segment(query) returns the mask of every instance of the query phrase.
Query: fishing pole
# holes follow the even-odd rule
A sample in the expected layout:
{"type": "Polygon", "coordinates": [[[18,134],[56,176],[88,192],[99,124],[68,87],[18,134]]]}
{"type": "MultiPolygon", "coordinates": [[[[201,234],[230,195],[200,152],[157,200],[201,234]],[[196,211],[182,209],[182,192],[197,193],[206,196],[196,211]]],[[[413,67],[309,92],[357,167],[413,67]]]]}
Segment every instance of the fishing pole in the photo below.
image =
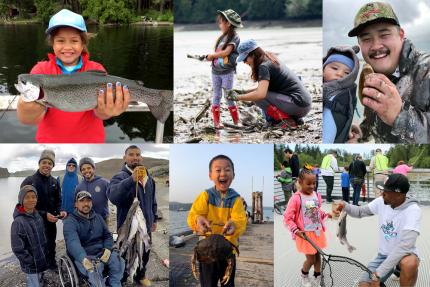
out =
{"type": "Polygon", "coordinates": [[[18,95],[15,95],[12,100],[7,107],[3,112],[0,117],[0,121],[1,121],[6,112],[7,112],[12,104],[15,100],[18,95]]]}
{"type": "Polygon", "coordinates": [[[425,146],[420,152],[413,163],[409,163],[412,165],[416,165],[415,164],[421,156],[425,149],[425,146]]]}

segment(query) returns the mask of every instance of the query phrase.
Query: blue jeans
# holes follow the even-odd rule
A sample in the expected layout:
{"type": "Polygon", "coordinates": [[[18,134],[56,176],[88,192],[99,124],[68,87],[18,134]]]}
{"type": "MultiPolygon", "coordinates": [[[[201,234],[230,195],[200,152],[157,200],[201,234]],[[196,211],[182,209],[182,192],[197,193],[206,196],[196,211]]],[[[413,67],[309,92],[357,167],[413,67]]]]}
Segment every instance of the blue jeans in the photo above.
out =
{"type": "Polygon", "coordinates": [[[353,184],[353,205],[358,205],[360,195],[362,186],[362,184],[353,184]]]}
{"type": "MultiPolygon", "coordinates": [[[[108,273],[110,286],[115,287],[121,287],[121,279],[122,279],[125,267],[125,261],[121,258],[117,252],[113,251],[107,263],[109,271],[108,273]]],[[[106,286],[102,275],[105,265],[106,264],[101,263],[97,265],[98,273],[96,270],[92,272],[88,272],[83,266],[81,262],[75,261],[75,264],[78,269],[80,273],[87,277],[89,282],[91,286],[106,286]],[[99,282],[99,284],[96,283],[99,282]]]]}
{"type": "Polygon", "coordinates": [[[39,273],[27,274],[26,272],[27,286],[30,287],[39,287],[43,286],[42,279],[42,274],[44,273],[39,273]]]}
{"type": "MultiPolygon", "coordinates": [[[[387,255],[385,255],[378,253],[376,257],[369,263],[367,267],[371,272],[375,272],[378,267],[384,262],[387,257],[387,255]]],[[[371,282],[371,279],[368,273],[363,273],[362,278],[361,276],[360,282],[371,282]]],[[[385,282],[391,275],[394,271],[394,267],[393,270],[384,276],[380,278],[380,282],[385,282]]]]}

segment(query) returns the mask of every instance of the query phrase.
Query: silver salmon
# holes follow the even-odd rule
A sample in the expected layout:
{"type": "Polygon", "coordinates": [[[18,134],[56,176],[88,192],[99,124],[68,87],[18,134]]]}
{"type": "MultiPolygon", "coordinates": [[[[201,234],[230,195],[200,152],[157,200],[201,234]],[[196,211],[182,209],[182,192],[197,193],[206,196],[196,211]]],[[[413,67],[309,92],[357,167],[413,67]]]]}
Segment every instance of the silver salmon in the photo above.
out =
{"type": "Polygon", "coordinates": [[[142,102],[147,104],[153,116],[163,123],[167,120],[173,105],[173,91],[152,89],[144,87],[142,82],[137,81],[110,75],[102,71],[88,71],[73,74],[52,75],[34,74],[20,74],[18,77],[18,84],[15,84],[16,89],[21,93],[23,100],[27,102],[36,101],[46,106],[55,108],[69,112],[77,112],[95,109],[97,105],[97,99],[100,89],[106,89],[107,83],[112,83],[115,96],[115,83],[120,82],[122,86],[127,85],[129,89],[132,101],[142,102]]]}
{"type": "Polygon", "coordinates": [[[350,253],[354,250],[356,249],[356,248],[350,245],[346,237],[347,232],[346,227],[346,221],[347,213],[344,211],[342,211],[339,217],[339,223],[337,235],[342,245],[346,245],[348,250],[350,253]]]}

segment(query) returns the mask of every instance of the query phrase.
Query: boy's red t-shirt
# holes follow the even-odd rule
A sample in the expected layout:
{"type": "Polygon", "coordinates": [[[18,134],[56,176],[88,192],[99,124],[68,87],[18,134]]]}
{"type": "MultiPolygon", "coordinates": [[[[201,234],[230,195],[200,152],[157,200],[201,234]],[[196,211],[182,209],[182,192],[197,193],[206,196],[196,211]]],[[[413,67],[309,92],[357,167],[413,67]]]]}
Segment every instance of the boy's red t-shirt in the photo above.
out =
{"type": "MultiPolygon", "coordinates": [[[[95,115],[93,110],[81,112],[67,112],[52,108],[48,108],[42,121],[38,124],[38,128],[36,134],[36,141],[39,143],[105,143],[105,132],[102,120],[95,115]]],[[[63,74],[60,68],[56,63],[56,58],[54,54],[48,54],[49,60],[38,62],[32,69],[30,74],[45,74],[49,75],[58,74],[63,74]]],[[[89,60],[89,55],[86,53],[82,53],[82,67],[78,72],[93,70],[101,70],[105,71],[105,69],[101,64],[89,60]]]]}

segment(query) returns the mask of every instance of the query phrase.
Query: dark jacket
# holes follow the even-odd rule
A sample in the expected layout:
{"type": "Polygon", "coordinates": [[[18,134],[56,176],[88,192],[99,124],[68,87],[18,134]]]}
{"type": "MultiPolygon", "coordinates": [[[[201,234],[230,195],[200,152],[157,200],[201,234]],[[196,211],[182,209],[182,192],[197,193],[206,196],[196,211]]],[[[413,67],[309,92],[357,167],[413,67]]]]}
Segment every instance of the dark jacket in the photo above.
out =
{"type": "Polygon", "coordinates": [[[289,158],[289,163],[291,170],[291,174],[293,178],[298,178],[300,170],[299,159],[297,155],[295,154],[294,153],[290,159],[289,158]]]}
{"type": "Polygon", "coordinates": [[[38,198],[37,202],[36,209],[45,221],[45,224],[47,221],[47,214],[48,212],[54,215],[59,215],[61,208],[61,189],[58,182],[54,177],[42,175],[38,170],[36,173],[31,176],[26,177],[22,183],[21,188],[25,185],[31,185],[35,187],[37,191],[38,198]]]}
{"type": "Polygon", "coordinates": [[[44,230],[44,223],[42,218],[37,211],[31,214],[27,214],[21,205],[17,204],[13,214],[14,220],[11,227],[11,241],[12,251],[19,260],[22,271],[27,274],[31,274],[43,272],[48,269],[47,254],[47,241],[44,230]]]}
{"type": "Polygon", "coordinates": [[[349,166],[349,174],[351,179],[354,178],[359,178],[364,179],[367,172],[365,163],[363,161],[359,160],[354,160],[349,166]]]}
{"type": "Polygon", "coordinates": [[[64,220],[64,224],[63,231],[68,254],[81,263],[85,256],[93,256],[100,257],[103,253],[104,248],[111,250],[113,245],[113,239],[103,218],[98,214],[91,210],[89,218],[81,216],[75,208],[75,211],[64,220]]]}
{"type": "Polygon", "coordinates": [[[108,180],[99,176],[95,176],[93,180],[90,182],[85,179],[79,184],[76,188],[75,194],[80,191],[88,191],[92,196],[93,210],[100,215],[105,219],[109,216],[108,202],[107,191],[109,184],[108,180]]]}
{"type": "Polygon", "coordinates": [[[340,46],[330,48],[326,56],[323,60],[323,63],[330,55],[341,52],[341,53],[349,53],[350,58],[354,60],[354,67],[350,74],[341,79],[333,81],[325,82],[323,84],[323,107],[330,109],[336,124],[336,135],[334,143],[345,143],[348,139],[349,131],[352,123],[353,117],[357,102],[356,90],[357,86],[355,83],[360,67],[358,58],[355,51],[350,47],[340,46]]]}
{"type": "MultiPolygon", "coordinates": [[[[117,208],[117,228],[118,230],[125,220],[128,212],[133,202],[136,191],[136,184],[131,176],[131,172],[124,165],[121,171],[111,179],[108,190],[108,196],[110,200],[117,208]]],[[[148,179],[144,189],[139,183],[138,188],[138,198],[140,202],[140,206],[143,212],[147,226],[148,233],[150,235],[152,224],[156,222],[157,216],[157,211],[156,190],[155,183],[151,176],[148,174],[148,179]]]]}
{"type": "Polygon", "coordinates": [[[373,140],[378,143],[430,143],[430,128],[429,124],[430,120],[430,55],[418,51],[408,39],[405,39],[399,61],[399,65],[400,79],[391,78],[392,82],[395,83],[403,102],[403,108],[394,123],[393,128],[382,122],[375,112],[366,107],[364,114],[365,118],[360,125],[363,133],[362,141],[369,141],[373,140]]]}

